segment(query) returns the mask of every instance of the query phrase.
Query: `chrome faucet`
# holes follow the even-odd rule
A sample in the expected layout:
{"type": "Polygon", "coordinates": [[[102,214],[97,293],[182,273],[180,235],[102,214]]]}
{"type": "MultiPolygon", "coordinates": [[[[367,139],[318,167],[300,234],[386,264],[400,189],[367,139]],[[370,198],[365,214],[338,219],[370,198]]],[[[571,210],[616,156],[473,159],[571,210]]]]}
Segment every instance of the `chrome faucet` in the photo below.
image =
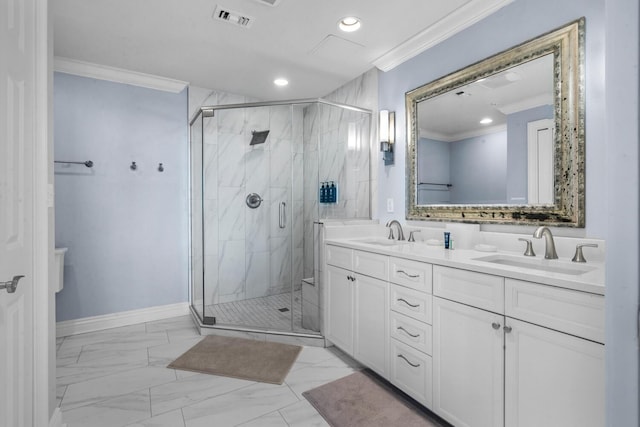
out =
{"type": "Polygon", "coordinates": [[[393,229],[392,227],[394,224],[397,225],[398,231],[398,240],[405,240],[401,224],[396,220],[395,219],[387,222],[386,227],[389,227],[390,230],[388,239],[394,239],[393,229]]]}
{"type": "Polygon", "coordinates": [[[552,234],[549,228],[545,226],[540,226],[542,227],[537,228],[533,235],[534,238],[540,238],[545,237],[545,259],[558,259],[558,256],[556,252],[555,245],[552,234]]]}

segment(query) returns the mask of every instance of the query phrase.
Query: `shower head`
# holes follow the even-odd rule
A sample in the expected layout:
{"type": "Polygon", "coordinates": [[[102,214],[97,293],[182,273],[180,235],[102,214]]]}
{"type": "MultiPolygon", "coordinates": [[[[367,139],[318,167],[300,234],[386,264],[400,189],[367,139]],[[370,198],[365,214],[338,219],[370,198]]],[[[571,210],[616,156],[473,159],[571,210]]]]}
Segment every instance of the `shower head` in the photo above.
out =
{"type": "Polygon", "coordinates": [[[269,129],[264,131],[252,131],[252,138],[250,142],[250,146],[264,143],[269,133],[269,129]]]}

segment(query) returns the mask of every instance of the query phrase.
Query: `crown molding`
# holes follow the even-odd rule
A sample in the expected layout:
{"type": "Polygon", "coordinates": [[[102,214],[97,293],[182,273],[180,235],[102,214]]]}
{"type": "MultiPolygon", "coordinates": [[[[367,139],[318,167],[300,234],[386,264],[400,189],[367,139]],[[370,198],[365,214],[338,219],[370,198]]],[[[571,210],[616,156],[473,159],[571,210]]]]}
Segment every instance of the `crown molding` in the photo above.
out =
{"type": "Polygon", "coordinates": [[[123,69],[102,65],[61,57],[54,57],[54,70],[58,72],[126,84],[152,89],[174,93],[178,93],[188,86],[188,82],[123,69]]]}
{"type": "Polygon", "coordinates": [[[470,131],[447,135],[421,128],[419,130],[419,138],[425,138],[443,142],[455,142],[470,138],[493,134],[495,133],[507,131],[507,125],[505,124],[493,125],[495,126],[483,127],[470,131]]]}
{"type": "Polygon", "coordinates": [[[373,62],[373,65],[385,72],[390,70],[428,49],[449,38],[488,16],[500,9],[513,2],[515,0],[473,0],[471,1],[398,46],[394,48],[373,62]]]}

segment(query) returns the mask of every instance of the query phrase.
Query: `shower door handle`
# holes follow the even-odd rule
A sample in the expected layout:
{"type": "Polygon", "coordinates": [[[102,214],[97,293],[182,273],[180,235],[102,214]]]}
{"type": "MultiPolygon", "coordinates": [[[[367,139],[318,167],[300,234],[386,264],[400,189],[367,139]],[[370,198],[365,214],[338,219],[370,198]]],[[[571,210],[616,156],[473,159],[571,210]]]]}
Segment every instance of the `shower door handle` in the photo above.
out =
{"type": "Polygon", "coordinates": [[[279,228],[284,229],[286,224],[286,214],[285,210],[286,204],[285,202],[281,202],[279,208],[279,228]]]}

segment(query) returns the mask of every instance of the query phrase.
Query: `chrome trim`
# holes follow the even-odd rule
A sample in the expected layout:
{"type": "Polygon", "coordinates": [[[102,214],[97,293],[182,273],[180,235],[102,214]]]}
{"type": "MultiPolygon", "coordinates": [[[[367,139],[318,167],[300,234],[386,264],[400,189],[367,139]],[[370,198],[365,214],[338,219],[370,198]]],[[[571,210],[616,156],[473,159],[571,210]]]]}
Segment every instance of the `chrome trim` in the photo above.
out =
{"type": "Polygon", "coordinates": [[[397,330],[401,330],[411,337],[414,338],[416,338],[420,336],[420,334],[415,334],[417,335],[412,334],[403,327],[398,325],[397,330]]]}
{"type": "Polygon", "coordinates": [[[414,364],[410,361],[404,356],[402,354],[398,354],[397,357],[402,359],[411,366],[416,368],[422,366],[419,364],[414,364]]]}
{"type": "Polygon", "coordinates": [[[420,304],[414,305],[410,303],[406,300],[402,298],[397,298],[397,301],[402,302],[403,302],[409,306],[413,308],[416,308],[420,306],[420,304]]]}
{"type": "Polygon", "coordinates": [[[405,275],[410,278],[417,278],[421,276],[419,274],[415,275],[412,275],[407,273],[403,270],[396,270],[396,273],[401,273],[405,275]]]}

